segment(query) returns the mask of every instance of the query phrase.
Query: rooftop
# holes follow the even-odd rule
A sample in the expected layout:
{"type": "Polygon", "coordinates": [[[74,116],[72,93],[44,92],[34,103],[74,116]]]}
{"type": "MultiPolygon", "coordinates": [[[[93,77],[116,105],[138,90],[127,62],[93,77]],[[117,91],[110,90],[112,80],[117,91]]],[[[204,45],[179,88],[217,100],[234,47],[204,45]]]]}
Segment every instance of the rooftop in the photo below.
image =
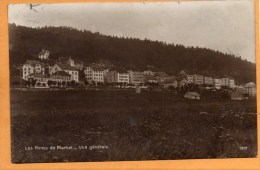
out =
{"type": "Polygon", "coordinates": [[[58,66],[63,70],[70,70],[77,71],[77,69],[76,68],[71,66],[67,64],[57,63],[58,66]]]}
{"type": "Polygon", "coordinates": [[[70,76],[70,74],[69,74],[64,71],[58,71],[53,74],[54,75],[66,76],[70,76]]]}

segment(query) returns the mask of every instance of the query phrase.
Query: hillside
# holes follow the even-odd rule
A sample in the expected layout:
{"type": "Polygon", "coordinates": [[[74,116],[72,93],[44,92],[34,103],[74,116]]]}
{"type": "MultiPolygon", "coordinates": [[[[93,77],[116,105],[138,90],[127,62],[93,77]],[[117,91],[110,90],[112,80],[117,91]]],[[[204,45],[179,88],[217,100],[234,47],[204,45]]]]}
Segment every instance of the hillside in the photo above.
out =
{"type": "Polygon", "coordinates": [[[141,40],[134,38],[127,38],[108,36],[84,30],[84,31],[66,27],[53,27],[31,28],[9,24],[10,62],[10,66],[18,65],[24,62],[28,59],[36,57],[42,48],[47,49],[51,52],[50,58],[55,59],[62,56],[71,56],[76,59],[79,59],[87,63],[94,62],[99,59],[104,59],[109,61],[116,65],[125,66],[133,66],[139,68],[144,68],[148,65],[151,65],[160,70],[175,75],[181,70],[185,70],[189,73],[206,74],[221,76],[228,75],[234,78],[239,83],[245,83],[251,81],[255,82],[256,72],[255,64],[229,54],[225,54],[218,51],[214,51],[209,49],[196,47],[184,47],[183,45],[167,44],[163,42],[146,40],[141,40]]]}

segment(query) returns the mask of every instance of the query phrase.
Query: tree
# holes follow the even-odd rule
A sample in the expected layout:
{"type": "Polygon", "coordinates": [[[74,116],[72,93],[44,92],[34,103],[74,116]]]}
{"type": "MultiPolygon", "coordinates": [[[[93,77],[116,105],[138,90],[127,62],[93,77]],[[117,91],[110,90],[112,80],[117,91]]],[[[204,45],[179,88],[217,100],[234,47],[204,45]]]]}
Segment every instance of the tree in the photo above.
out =
{"type": "Polygon", "coordinates": [[[37,81],[34,79],[32,79],[31,84],[32,82],[32,87],[35,87],[35,85],[37,81]]]}
{"type": "Polygon", "coordinates": [[[84,83],[86,85],[88,85],[89,84],[87,80],[85,78],[84,83]]]}
{"type": "Polygon", "coordinates": [[[66,86],[66,82],[64,81],[62,81],[62,86],[65,87],[66,86]]]}
{"type": "Polygon", "coordinates": [[[71,82],[71,86],[74,87],[75,87],[76,83],[75,80],[72,80],[71,82]]]}
{"type": "Polygon", "coordinates": [[[48,80],[47,84],[48,84],[49,87],[51,87],[53,83],[53,81],[52,80],[48,80]]]}

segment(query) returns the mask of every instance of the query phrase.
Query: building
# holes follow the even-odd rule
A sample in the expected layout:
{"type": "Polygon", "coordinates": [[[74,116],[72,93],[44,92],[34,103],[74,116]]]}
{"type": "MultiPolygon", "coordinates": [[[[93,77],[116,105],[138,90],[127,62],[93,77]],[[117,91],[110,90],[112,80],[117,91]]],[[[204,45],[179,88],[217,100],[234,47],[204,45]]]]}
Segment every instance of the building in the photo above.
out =
{"type": "Polygon", "coordinates": [[[143,70],[143,75],[154,75],[154,72],[151,70],[145,70],[144,72],[143,70]]]}
{"type": "Polygon", "coordinates": [[[230,88],[234,88],[235,87],[235,83],[234,79],[229,79],[229,82],[228,87],[230,88]]]}
{"type": "Polygon", "coordinates": [[[92,80],[92,68],[90,66],[86,66],[84,72],[86,80],[90,83],[92,80]]]}
{"type": "Polygon", "coordinates": [[[67,73],[71,76],[71,81],[79,82],[79,73],[77,69],[76,68],[69,65],[68,64],[56,63],[50,70],[50,75],[52,75],[58,71],[63,71],[67,73]]]}
{"type": "Polygon", "coordinates": [[[251,82],[247,83],[244,87],[247,92],[249,95],[250,96],[256,96],[256,87],[255,83],[251,82]]]}
{"type": "Polygon", "coordinates": [[[222,78],[221,81],[221,86],[225,86],[228,87],[229,85],[229,78],[222,78]]]}
{"type": "Polygon", "coordinates": [[[213,85],[213,78],[208,76],[205,76],[204,79],[204,84],[207,85],[213,85]]]}
{"type": "Polygon", "coordinates": [[[129,83],[129,73],[127,72],[122,71],[118,71],[117,76],[117,82],[122,83],[129,83]]]}
{"type": "Polygon", "coordinates": [[[112,70],[108,71],[108,72],[105,78],[105,81],[109,83],[113,83],[117,82],[118,78],[117,79],[118,72],[115,70],[112,70]]]}
{"type": "Polygon", "coordinates": [[[99,83],[97,82],[104,83],[105,81],[105,77],[108,71],[108,69],[102,68],[92,68],[92,78],[91,76],[92,82],[99,83]]]}
{"type": "Polygon", "coordinates": [[[27,76],[33,73],[41,73],[45,71],[43,70],[41,62],[33,60],[27,60],[25,64],[23,64],[22,69],[22,79],[27,80],[27,76]]]}
{"type": "Polygon", "coordinates": [[[48,82],[49,78],[45,75],[44,75],[41,73],[32,73],[28,75],[27,78],[29,82],[32,82],[32,80],[36,80],[34,87],[48,87],[48,82]]]}
{"type": "Polygon", "coordinates": [[[187,73],[185,71],[181,70],[177,77],[177,80],[180,87],[185,86],[187,83],[188,82],[187,77],[187,73]]]}
{"type": "Polygon", "coordinates": [[[177,80],[180,88],[181,87],[187,85],[188,83],[187,84],[188,81],[186,77],[178,77],[177,80]]]}
{"type": "Polygon", "coordinates": [[[196,92],[186,92],[184,96],[184,98],[195,100],[200,100],[200,95],[196,92]]]}
{"type": "Polygon", "coordinates": [[[164,80],[163,85],[164,88],[174,87],[177,88],[178,84],[178,82],[176,78],[177,77],[171,77],[173,78],[168,78],[164,80]]]}
{"type": "Polygon", "coordinates": [[[97,82],[104,83],[106,78],[106,77],[109,70],[108,68],[102,65],[93,63],[91,64],[90,65],[86,67],[84,71],[86,80],[90,83],[94,82],[95,83],[99,83],[97,82]]]}
{"type": "Polygon", "coordinates": [[[50,51],[43,49],[42,50],[38,55],[38,58],[42,60],[48,60],[49,59],[50,51]]]}
{"type": "Polygon", "coordinates": [[[71,75],[64,71],[58,71],[56,72],[51,75],[50,76],[50,80],[57,81],[63,81],[67,82],[71,81],[71,75]]]}
{"type": "Polygon", "coordinates": [[[158,81],[156,77],[152,75],[144,75],[144,83],[158,83],[158,81]]]}
{"type": "Polygon", "coordinates": [[[74,67],[79,70],[83,70],[84,66],[83,62],[80,60],[73,60],[70,56],[66,63],[71,66],[74,67]]]}
{"type": "Polygon", "coordinates": [[[225,77],[221,79],[221,86],[229,87],[230,88],[234,88],[235,87],[235,83],[234,79],[233,79],[229,77],[225,77]]]}
{"type": "Polygon", "coordinates": [[[204,83],[204,79],[202,75],[200,75],[194,74],[193,77],[193,83],[198,85],[202,85],[204,83]]]}
{"type": "Polygon", "coordinates": [[[213,85],[216,89],[220,89],[221,87],[221,79],[217,78],[214,78],[213,81],[213,85]]]}
{"type": "Polygon", "coordinates": [[[231,100],[243,100],[248,99],[249,94],[248,94],[246,90],[242,88],[235,88],[234,91],[231,92],[231,100]]]}
{"type": "Polygon", "coordinates": [[[167,73],[163,72],[157,72],[155,73],[154,74],[154,75],[157,79],[158,83],[163,83],[165,79],[169,78],[170,77],[167,73]]]}
{"type": "Polygon", "coordinates": [[[143,72],[137,71],[129,71],[129,82],[132,84],[139,84],[144,83],[144,79],[143,72]]]}
{"type": "Polygon", "coordinates": [[[187,84],[189,84],[193,83],[193,75],[188,75],[186,76],[187,80],[187,84]]]}

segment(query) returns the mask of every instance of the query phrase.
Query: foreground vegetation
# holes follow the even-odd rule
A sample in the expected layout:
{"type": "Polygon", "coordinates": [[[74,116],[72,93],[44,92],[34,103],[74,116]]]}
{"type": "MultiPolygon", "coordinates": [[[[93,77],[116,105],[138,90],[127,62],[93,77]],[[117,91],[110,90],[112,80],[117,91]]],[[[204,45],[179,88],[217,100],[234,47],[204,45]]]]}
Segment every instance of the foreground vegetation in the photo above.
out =
{"type": "Polygon", "coordinates": [[[12,161],[17,163],[26,162],[92,161],[145,160],[160,160],[208,158],[222,158],[257,157],[257,148],[256,101],[253,99],[245,101],[232,101],[224,99],[220,100],[194,101],[186,100],[171,92],[142,91],[142,94],[135,94],[134,90],[101,91],[54,91],[50,92],[46,91],[27,92],[11,91],[12,154],[12,161]],[[32,146],[70,146],[77,147],[83,145],[107,145],[109,149],[79,150],[26,150],[25,147],[32,146]]]}

